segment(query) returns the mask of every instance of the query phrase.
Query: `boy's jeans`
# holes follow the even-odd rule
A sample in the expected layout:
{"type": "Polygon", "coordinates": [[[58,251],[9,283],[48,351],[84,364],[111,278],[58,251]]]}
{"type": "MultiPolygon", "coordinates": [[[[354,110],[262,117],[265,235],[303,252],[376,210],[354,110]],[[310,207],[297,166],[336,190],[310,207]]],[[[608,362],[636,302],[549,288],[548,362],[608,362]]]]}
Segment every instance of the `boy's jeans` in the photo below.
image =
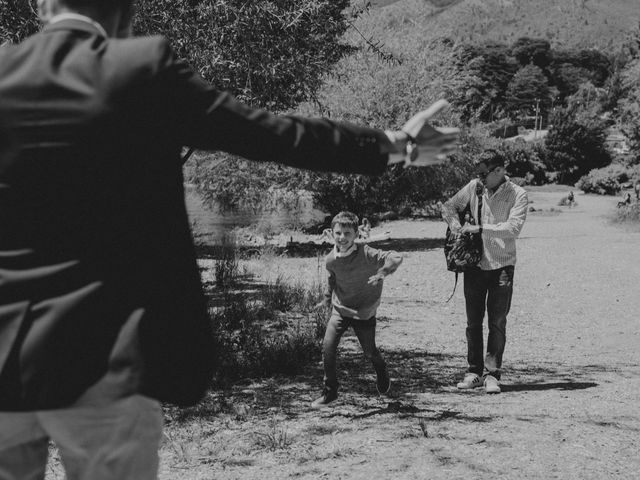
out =
{"type": "Polygon", "coordinates": [[[507,266],[499,269],[486,271],[475,268],[464,272],[464,291],[466,303],[467,326],[466,333],[468,352],[468,372],[475,373],[481,376],[486,372],[490,374],[499,380],[501,375],[502,358],[505,347],[507,315],[510,309],[513,287],[514,266],[507,266]],[[487,313],[489,330],[486,356],[483,361],[483,320],[486,308],[487,313]]]}
{"type": "Polygon", "coordinates": [[[337,350],[339,342],[344,332],[351,326],[355,333],[363,350],[365,357],[371,360],[378,375],[386,374],[386,364],[376,346],[375,337],[376,318],[375,316],[367,320],[360,320],[344,317],[335,311],[333,311],[327,325],[323,345],[324,378],[325,386],[331,390],[337,391],[338,386],[336,364],[337,350]]]}
{"type": "Polygon", "coordinates": [[[66,472],[66,478],[72,480],[156,480],[159,460],[158,450],[162,434],[163,415],[159,402],[141,395],[133,395],[104,406],[94,407],[81,406],[55,410],[23,412],[0,412],[0,480],[44,480],[50,439],[56,443],[66,472]]]}

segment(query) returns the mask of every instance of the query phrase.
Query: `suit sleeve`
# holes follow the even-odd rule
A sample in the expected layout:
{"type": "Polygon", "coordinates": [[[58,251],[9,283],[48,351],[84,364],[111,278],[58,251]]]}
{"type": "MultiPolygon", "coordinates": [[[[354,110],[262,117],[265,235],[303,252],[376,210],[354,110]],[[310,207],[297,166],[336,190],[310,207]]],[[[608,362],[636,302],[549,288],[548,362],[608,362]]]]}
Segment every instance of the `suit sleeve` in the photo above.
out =
{"type": "Polygon", "coordinates": [[[222,150],[252,160],[276,162],[299,168],[350,173],[380,174],[387,167],[388,153],[383,153],[390,142],[383,131],[319,118],[314,119],[294,116],[278,116],[263,110],[252,108],[238,101],[231,95],[217,90],[205,81],[185,63],[177,59],[165,39],[161,44],[160,65],[154,79],[158,99],[165,105],[170,124],[184,145],[207,150],[222,150]]]}

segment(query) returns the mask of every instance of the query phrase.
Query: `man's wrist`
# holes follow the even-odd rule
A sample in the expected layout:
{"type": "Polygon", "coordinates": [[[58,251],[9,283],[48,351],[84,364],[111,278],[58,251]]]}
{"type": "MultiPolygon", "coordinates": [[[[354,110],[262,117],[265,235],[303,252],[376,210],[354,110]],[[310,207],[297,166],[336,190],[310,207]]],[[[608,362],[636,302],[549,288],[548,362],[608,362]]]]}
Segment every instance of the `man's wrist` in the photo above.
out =
{"type": "Polygon", "coordinates": [[[389,141],[389,151],[384,153],[389,153],[388,165],[403,162],[407,163],[411,156],[411,153],[415,147],[415,140],[406,132],[402,130],[398,131],[394,131],[386,130],[385,133],[389,141]]]}

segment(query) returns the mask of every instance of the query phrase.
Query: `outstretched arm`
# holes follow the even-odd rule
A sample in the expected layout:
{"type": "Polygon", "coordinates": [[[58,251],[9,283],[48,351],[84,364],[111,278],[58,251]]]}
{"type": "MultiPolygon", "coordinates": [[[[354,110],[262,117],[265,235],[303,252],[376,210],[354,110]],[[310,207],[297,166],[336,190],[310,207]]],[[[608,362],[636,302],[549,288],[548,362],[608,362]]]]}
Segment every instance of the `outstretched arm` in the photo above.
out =
{"type": "Polygon", "coordinates": [[[426,122],[448,104],[444,101],[438,102],[428,109],[416,115],[398,132],[385,132],[378,129],[320,118],[278,115],[243,104],[228,94],[217,90],[205,81],[185,63],[177,59],[167,42],[162,39],[157,41],[161,60],[147,90],[149,98],[162,98],[161,105],[155,105],[158,119],[186,146],[208,150],[220,150],[239,155],[251,160],[270,161],[313,170],[375,174],[381,174],[388,165],[408,158],[412,166],[425,166],[445,161],[444,155],[455,147],[458,135],[456,129],[436,129],[426,122]]]}
{"type": "Polygon", "coordinates": [[[396,252],[388,252],[388,255],[386,256],[384,265],[379,269],[375,275],[371,276],[368,280],[368,284],[375,285],[381,281],[387,276],[395,272],[401,264],[403,260],[402,256],[396,252]]]}

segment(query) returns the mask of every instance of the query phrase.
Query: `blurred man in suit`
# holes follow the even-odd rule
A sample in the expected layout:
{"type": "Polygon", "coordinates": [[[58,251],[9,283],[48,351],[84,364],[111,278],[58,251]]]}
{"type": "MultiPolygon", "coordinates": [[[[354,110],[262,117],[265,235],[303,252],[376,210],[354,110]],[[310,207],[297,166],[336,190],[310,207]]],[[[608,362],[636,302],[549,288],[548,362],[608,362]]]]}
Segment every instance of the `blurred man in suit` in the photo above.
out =
{"type": "Polygon", "coordinates": [[[379,174],[391,163],[406,160],[417,166],[439,163],[455,143],[458,131],[433,129],[427,122],[434,110],[418,113],[399,131],[384,131],[321,119],[278,116],[248,107],[209,85],[177,58],[163,37],[129,38],[133,0],[39,0],[39,11],[46,27],[18,45],[0,47],[0,365],[0,479],[43,479],[49,439],[56,441],[69,479],[155,479],[163,420],[159,401],[191,406],[204,395],[214,368],[214,349],[184,203],[180,151],[183,146],[230,152],[255,161],[274,161],[301,168],[379,174]]]}

